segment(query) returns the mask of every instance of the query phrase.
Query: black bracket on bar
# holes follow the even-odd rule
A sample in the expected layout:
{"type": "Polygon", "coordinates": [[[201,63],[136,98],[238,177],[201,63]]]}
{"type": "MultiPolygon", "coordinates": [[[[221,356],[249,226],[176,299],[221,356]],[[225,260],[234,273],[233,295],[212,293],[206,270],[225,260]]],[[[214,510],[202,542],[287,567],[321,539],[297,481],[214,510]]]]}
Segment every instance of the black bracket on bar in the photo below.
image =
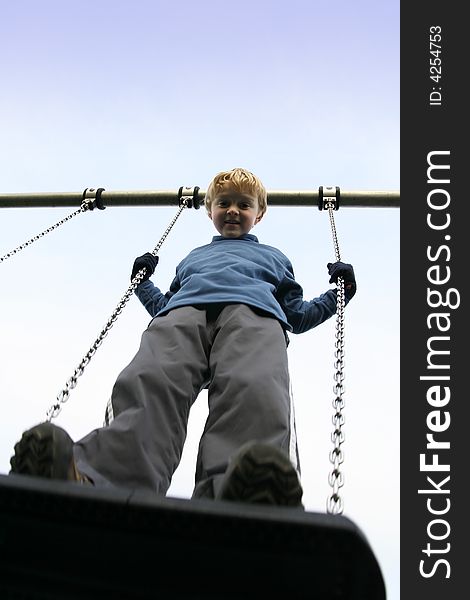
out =
{"type": "Polygon", "coordinates": [[[318,206],[319,210],[327,210],[332,207],[335,211],[339,209],[340,201],[340,189],[337,185],[336,187],[330,186],[320,186],[319,189],[318,202],[318,206]]]}
{"type": "Polygon", "coordinates": [[[99,210],[103,210],[106,208],[103,202],[101,195],[105,188],[86,188],[82,195],[82,200],[87,206],[87,210],[92,210],[97,207],[99,210]]]}
{"type": "Polygon", "coordinates": [[[186,207],[191,208],[200,209],[200,202],[198,194],[200,189],[198,186],[192,187],[186,187],[180,186],[178,193],[178,199],[179,205],[181,208],[183,199],[186,201],[186,207]]]}

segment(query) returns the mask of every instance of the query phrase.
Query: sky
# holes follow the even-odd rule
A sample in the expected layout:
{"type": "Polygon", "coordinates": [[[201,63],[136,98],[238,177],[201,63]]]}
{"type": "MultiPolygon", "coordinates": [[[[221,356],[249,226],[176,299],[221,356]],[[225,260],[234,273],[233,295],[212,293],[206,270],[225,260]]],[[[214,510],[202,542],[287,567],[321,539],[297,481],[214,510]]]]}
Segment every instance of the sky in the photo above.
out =
{"type": "MultiPolygon", "coordinates": [[[[268,190],[317,190],[320,185],[337,185],[343,190],[399,191],[399,0],[315,1],[242,0],[237,2],[136,0],[0,1],[0,77],[4,85],[0,100],[0,193],[79,192],[90,186],[111,190],[177,190],[181,185],[206,187],[217,172],[243,166],[258,175],[268,190]]],[[[3,263],[1,282],[0,400],[1,404],[0,473],[7,474],[14,445],[24,430],[42,420],[127,290],[134,258],[153,249],[176,212],[176,207],[110,207],[79,215],[3,263]]],[[[344,511],[364,532],[384,573],[388,600],[399,599],[399,292],[399,208],[344,208],[334,214],[342,260],[354,265],[359,291],[346,309],[345,346],[344,511]]],[[[306,511],[325,513],[329,487],[333,391],[335,318],[306,333],[292,336],[288,348],[306,511]]],[[[93,358],[55,421],[77,439],[102,424],[105,406],[118,373],[133,359],[150,316],[133,296],[93,358]]],[[[335,258],[328,216],[316,207],[271,207],[253,232],[261,242],[278,247],[290,259],[307,300],[330,288],[326,264],[335,258]]],[[[180,262],[192,248],[208,243],[216,233],[204,210],[185,210],[162,247],[154,282],[166,292],[180,262]]],[[[4,208],[0,210],[0,257],[71,213],[73,208],[4,208]]],[[[192,491],[197,447],[207,413],[207,398],[202,393],[193,407],[184,454],[167,495],[189,499],[192,491]]]]}

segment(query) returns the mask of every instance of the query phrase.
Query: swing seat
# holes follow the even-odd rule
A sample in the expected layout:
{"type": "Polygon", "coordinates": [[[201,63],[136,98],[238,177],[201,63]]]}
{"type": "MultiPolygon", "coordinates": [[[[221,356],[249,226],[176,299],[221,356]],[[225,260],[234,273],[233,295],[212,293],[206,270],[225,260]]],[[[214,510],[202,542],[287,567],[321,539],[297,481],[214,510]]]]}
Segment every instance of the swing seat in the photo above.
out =
{"type": "Polygon", "coordinates": [[[365,537],[349,518],[281,507],[159,497],[147,492],[113,491],[97,489],[77,484],[18,475],[0,476],[0,598],[8,598],[65,600],[70,599],[196,599],[213,600],[281,597],[326,600],[386,600],[385,586],[379,565],[365,537]]]}

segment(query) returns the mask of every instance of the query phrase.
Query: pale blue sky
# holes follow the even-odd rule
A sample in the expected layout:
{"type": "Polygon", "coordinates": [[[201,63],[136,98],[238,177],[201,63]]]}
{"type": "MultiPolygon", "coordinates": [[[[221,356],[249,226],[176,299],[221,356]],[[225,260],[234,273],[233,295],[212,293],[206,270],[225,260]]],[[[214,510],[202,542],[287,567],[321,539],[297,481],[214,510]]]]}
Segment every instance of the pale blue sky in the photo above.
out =
{"type": "MultiPolygon", "coordinates": [[[[0,76],[4,87],[0,100],[0,163],[2,167],[0,193],[76,191],[95,185],[111,190],[177,189],[182,185],[199,185],[204,190],[216,172],[242,165],[256,173],[269,189],[317,189],[319,185],[338,185],[345,190],[399,190],[399,1],[238,1],[62,1],[0,1],[0,76]]],[[[0,393],[3,414],[0,447],[0,472],[7,473],[13,445],[24,429],[41,420],[126,291],[133,258],[153,248],[177,209],[169,208],[110,208],[81,215],[1,265],[2,330],[0,393]]],[[[346,314],[345,514],[363,529],[382,567],[390,600],[399,599],[399,209],[341,209],[335,215],[342,257],[355,266],[359,289],[346,314]]],[[[292,336],[289,354],[303,476],[306,509],[324,513],[332,426],[334,319],[304,335],[292,336]]],[[[76,439],[102,423],[103,411],[117,374],[133,358],[149,316],[134,297],[86,370],[57,421],[76,439]]],[[[334,257],[327,215],[314,208],[272,208],[253,231],[262,242],[279,247],[292,261],[296,276],[308,300],[329,288],[326,264],[334,257]]],[[[207,243],[216,232],[202,210],[185,211],[162,249],[154,281],[166,291],[179,261],[195,246],[207,243]]],[[[70,213],[73,209],[2,209],[0,213],[0,256],[70,213]]],[[[186,450],[169,492],[187,498],[192,490],[195,455],[206,412],[204,396],[193,407],[186,450]]]]}

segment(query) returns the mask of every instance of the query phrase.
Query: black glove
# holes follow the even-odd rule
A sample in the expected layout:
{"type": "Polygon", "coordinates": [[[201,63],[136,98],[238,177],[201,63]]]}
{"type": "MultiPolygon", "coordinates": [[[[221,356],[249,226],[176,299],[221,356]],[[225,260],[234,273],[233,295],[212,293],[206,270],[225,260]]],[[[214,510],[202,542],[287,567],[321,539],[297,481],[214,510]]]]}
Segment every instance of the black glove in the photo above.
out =
{"type": "Polygon", "coordinates": [[[329,283],[337,283],[338,277],[343,277],[344,281],[345,297],[349,300],[355,295],[357,288],[354,272],[352,265],[341,262],[334,263],[328,263],[327,266],[330,277],[329,283]]]}
{"type": "Polygon", "coordinates": [[[141,269],[146,268],[146,272],[140,282],[147,280],[153,274],[158,263],[159,257],[148,252],[143,255],[135,259],[131,275],[131,280],[133,280],[136,275],[141,269]]]}

